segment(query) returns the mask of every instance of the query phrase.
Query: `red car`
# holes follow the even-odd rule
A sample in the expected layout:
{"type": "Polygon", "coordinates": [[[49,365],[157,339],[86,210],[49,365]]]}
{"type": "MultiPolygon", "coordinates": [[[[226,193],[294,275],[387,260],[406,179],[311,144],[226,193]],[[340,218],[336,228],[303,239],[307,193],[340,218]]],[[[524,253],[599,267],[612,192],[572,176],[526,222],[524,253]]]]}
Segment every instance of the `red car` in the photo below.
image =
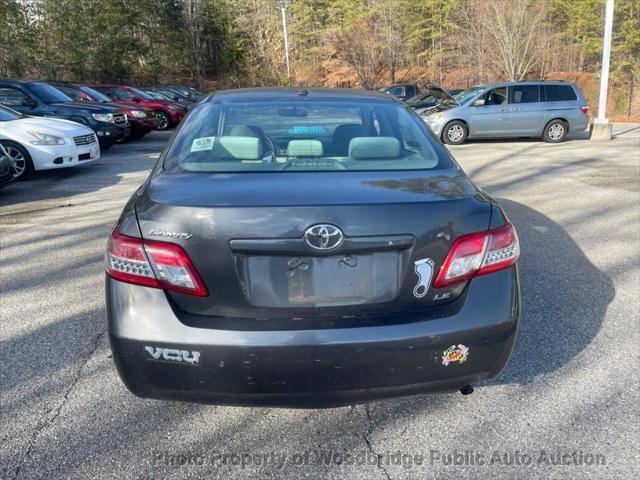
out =
{"type": "Polygon", "coordinates": [[[112,105],[121,109],[127,117],[131,130],[131,138],[138,139],[143,137],[152,130],[157,128],[159,121],[153,110],[138,105],[134,106],[128,103],[118,102],[112,102],[110,98],[88,86],[65,82],[48,82],[53,86],[77,102],[92,102],[112,105]]]}
{"type": "Polygon", "coordinates": [[[175,102],[154,99],[144,92],[134,87],[122,85],[89,85],[94,89],[105,95],[114,101],[120,103],[148,108],[154,111],[158,119],[158,123],[157,130],[163,130],[175,126],[180,122],[187,112],[187,108],[175,102]]]}

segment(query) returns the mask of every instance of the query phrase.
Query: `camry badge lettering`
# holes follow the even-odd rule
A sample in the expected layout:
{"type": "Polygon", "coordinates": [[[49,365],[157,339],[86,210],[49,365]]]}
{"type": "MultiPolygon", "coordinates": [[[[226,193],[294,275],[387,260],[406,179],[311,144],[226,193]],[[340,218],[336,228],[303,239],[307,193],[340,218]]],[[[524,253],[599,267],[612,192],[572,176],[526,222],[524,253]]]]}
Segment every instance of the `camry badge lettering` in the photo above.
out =
{"type": "Polygon", "coordinates": [[[183,239],[183,240],[187,240],[193,236],[189,233],[178,232],[174,232],[166,231],[159,229],[155,228],[149,231],[149,235],[159,236],[163,237],[183,239]]]}
{"type": "Polygon", "coordinates": [[[304,234],[304,242],[310,247],[316,250],[325,251],[332,250],[340,246],[344,240],[343,232],[337,226],[329,224],[318,224],[308,228],[304,234]]]}
{"type": "Polygon", "coordinates": [[[418,277],[418,283],[414,288],[413,293],[416,298],[421,298],[425,297],[429,289],[432,279],[435,262],[431,258],[426,258],[415,261],[415,266],[414,264],[415,272],[418,277]]]}
{"type": "Polygon", "coordinates": [[[153,360],[163,360],[172,362],[185,363],[193,365],[199,364],[200,352],[196,351],[190,351],[174,349],[170,349],[157,347],[145,346],[145,351],[150,355],[153,360]]]}
{"type": "Polygon", "coordinates": [[[469,353],[469,348],[461,344],[453,345],[443,352],[442,359],[442,364],[447,366],[451,363],[456,363],[454,362],[462,363],[466,361],[469,353]]]}

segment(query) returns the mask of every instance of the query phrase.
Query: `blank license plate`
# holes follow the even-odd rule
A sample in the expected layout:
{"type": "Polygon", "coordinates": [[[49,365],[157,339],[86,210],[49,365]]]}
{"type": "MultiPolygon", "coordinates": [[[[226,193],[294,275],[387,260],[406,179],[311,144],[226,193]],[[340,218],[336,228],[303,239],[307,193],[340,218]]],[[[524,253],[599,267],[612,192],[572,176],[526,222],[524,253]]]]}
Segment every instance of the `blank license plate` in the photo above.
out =
{"type": "Polygon", "coordinates": [[[245,283],[251,303],[258,306],[273,307],[329,306],[354,305],[389,301],[396,297],[398,288],[398,264],[399,258],[397,252],[377,252],[367,254],[318,257],[256,256],[247,258],[245,283]]]}

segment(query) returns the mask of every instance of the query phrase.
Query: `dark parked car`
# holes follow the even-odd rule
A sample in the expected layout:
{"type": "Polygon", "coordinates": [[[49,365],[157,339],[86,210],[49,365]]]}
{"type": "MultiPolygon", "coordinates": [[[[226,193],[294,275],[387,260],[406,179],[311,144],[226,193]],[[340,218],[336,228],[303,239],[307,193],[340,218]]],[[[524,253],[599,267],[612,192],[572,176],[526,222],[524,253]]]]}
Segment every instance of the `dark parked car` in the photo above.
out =
{"type": "Polygon", "coordinates": [[[404,101],[408,100],[420,94],[421,90],[416,84],[396,84],[381,88],[380,91],[386,93],[404,101]]]}
{"type": "Polygon", "coordinates": [[[164,100],[155,99],[137,88],[123,85],[91,85],[91,87],[107,96],[111,100],[134,106],[141,106],[153,110],[158,119],[157,129],[164,130],[177,125],[182,119],[187,111],[186,107],[175,102],[164,100]]]}
{"type": "Polygon", "coordinates": [[[14,181],[14,167],[12,158],[9,155],[4,148],[2,144],[0,144],[0,188],[5,186],[14,181]]]}
{"type": "Polygon", "coordinates": [[[445,390],[473,391],[472,384],[499,374],[511,355],[520,316],[517,234],[499,205],[474,185],[418,116],[384,93],[320,89],[249,89],[216,93],[202,100],[189,114],[167,146],[145,184],[132,196],[111,234],[106,257],[106,298],[111,348],[119,374],[132,393],[146,397],[241,405],[312,406],[347,405],[374,399],[445,390]]]}
{"type": "Polygon", "coordinates": [[[85,125],[96,132],[101,149],[106,149],[118,141],[130,135],[130,128],[125,114],[121,109],[111,106],[74,102],[67,96],[52,86],[46,83],[37,81],[24,81],[0,80],[0,104],[7,106],[25,115],[54,117],[74,121],[85,125]]]}
{"type": "Polygon", "coordinates": [[[440,87],[433,85],[425,87],[425,92],[406,101],[407,105],[415,110],[419,113],[421,113],[431,109],[445,102],[454,102],[450,94],[445,90],[440,87]]]}
{"type": "Polygon", "coordinates": [[[196,101],[203,97],[203,93],[199,91],[194,88],[176,84],[162,84],[160,85],[156,85],[155,88],[169,90],[174,91],[180,94],[190,98],[196,101]]]}
{"type": "Polygon", "coordinates": [[[112,102],[111,99],[94,89],[85,85],[77,84],[66,82],[48,82],[53,86],[77,102],[85,102],[98,103],[113,106],[123,111],[127,117],[131,130],[131,137],[135,139],[141,138],[156,128],[158,124],[158,120],[153,110],[139,106],[134,106],[126,103],[112,102]]]}
{"type": "Polygon", "coordinates": [[[184,106],[188,109],[192,107],[198,100],[185,96],[174,91],[167,89],[160,89],[156,87],[138,86],[137,88],[153,98],[167,101],[176,102],[184,106]]]}

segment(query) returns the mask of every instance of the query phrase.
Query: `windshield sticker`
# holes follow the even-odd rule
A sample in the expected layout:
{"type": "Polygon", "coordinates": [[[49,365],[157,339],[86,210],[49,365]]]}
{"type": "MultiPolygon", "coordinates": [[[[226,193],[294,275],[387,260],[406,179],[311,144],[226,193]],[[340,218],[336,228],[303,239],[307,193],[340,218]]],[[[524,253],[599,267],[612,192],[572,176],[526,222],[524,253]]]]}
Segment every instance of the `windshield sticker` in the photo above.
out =
{"type": "Polygon", "coordinates": [[[193,140],[191,147],[190,152],[209,151],[212,150],[215,138],[216,137],[200,137],[202,138],[197,138],[193,140]]]}
{"type": "Polygon", "coordinates": [[[419,260],[415,261],[415,272],[418,277],[418,282],[413,291],[414,296],[417,298],[421,298],[425,297],[430,287],[434,265],[434,261],[429,258],[419,260]]]}
{"type": "Polygon", "coordinates": [[[442,364],[446,366],[450,364],[455,362],[462,363],[466,361],[469,353],[469,348],[461,344],[453,345],[443,352],[442,359],[442,364]]]}
{"type": "Polygon", "coordinates": [[[295,126],[288,130],[288,135],[326,135],[326,128],[319,126],[295,126]]]}

